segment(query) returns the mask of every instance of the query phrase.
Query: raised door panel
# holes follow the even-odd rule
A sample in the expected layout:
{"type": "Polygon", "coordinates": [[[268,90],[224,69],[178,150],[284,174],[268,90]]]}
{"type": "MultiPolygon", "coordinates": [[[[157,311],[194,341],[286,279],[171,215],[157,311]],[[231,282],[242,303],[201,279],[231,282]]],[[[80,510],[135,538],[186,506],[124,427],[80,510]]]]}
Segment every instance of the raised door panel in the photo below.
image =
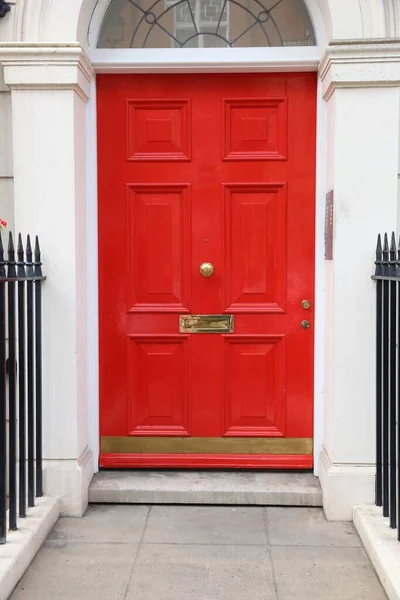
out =
{"type": "Polygon", "coordinates": [[[226,311],[237,312],[270,312],[281,313],[286,311],[286,254],[287,242],[286,205],[286,184],[225,184],[225,224],[226,256],[225,301],[226,311]]]}
{"type": "Polygon", "coordinates": [[[127,100],[127,161],[190,161],[191,146],[190,100],[185,99],[177,100],[127,100]]]}
{"type": "Polygon", "coordinates": [[[188,312],[189,296],[189,238],[190,234],[189,225],[190,216],[189,199],[189,187],[185,185],[128,185],[129,261],[127,279],[129,296],[128,300],[129,312],[188,312]]]}
{"type": "Polygon", "coordinates": [[[285,160],[287,156],[287,103],[285,97],[277,98],[229,99],[224,99],[224,122],[225,140],[224,160],[285,160]]]}
{"type": "Polygon", "coordinates": [[[225,436],[283,436],[285,432],[285,405],[286,349],[285,336],[281,335],[251,336],[244,336],[225,337],[225,436]]]}
{"type": "Polygon", "coordinates": [[[188,419],[189,411],[189,388],[188,347],[188,336],[149,336],[144,337],[128,336],[129,406],[130,435],[189,435],[188,419]]]}

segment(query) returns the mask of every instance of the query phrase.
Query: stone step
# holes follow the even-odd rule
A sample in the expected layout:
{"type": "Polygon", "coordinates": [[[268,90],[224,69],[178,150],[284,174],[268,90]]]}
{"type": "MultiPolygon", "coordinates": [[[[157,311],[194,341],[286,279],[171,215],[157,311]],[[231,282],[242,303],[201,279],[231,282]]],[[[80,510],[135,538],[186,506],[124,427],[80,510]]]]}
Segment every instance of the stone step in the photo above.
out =
{"type": "Polygon", "coordinates": [[[238,505],[293,506],[322,506],[322,493],[318,478],[309,473],[293,473],[246,471],[172,471],[125,470],[121,471],[101,471],[95,475],[89,488],[89,503],[163,504],[238,505]]]}

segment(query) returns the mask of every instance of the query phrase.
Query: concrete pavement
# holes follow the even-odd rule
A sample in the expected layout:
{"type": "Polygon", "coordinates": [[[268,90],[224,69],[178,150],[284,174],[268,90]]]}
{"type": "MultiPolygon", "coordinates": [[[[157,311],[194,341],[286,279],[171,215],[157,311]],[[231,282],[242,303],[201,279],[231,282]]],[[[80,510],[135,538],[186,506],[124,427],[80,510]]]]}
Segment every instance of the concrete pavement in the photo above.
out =
{"type": "Polygon", "coordinates": [[[182,600],[351,600],[384,600],[386,596],[351,523],[327,522],[320,508],[196,506],[91,505],[83,519],[61,518],[12,595],[10,600],[182,600]]]}

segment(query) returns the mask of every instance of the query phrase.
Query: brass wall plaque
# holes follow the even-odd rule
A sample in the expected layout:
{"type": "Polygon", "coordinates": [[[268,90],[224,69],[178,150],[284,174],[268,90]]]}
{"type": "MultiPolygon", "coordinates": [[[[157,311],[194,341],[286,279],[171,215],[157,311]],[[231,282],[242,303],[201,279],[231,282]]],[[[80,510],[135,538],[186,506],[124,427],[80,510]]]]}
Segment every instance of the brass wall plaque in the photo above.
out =
{"type": "Polygon", "coordinates": [[[180,333],[232,333],[234,330],[234,319],[233,315],[180,315],[180,333]]]}

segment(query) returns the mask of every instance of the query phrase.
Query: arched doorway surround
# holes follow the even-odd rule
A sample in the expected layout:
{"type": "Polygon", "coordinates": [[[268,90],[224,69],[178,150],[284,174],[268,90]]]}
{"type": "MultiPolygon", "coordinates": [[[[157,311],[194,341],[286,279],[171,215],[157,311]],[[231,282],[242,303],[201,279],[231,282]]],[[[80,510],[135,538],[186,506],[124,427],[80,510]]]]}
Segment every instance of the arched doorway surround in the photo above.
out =
{"type": "MultiPolygon", "coordinates": [[[[63,329],[65,337],[61,350],[62,362],[54,351],[48,362],[47,404],[45,457],[48,461],[47,485],[49,492],[61,493],[63,510],[67,514],[81,514],[87,500],[87,486],[93,470],[89,449],[97,456],[95,410],[97,405],[96,282],[91,275],[97,267],[95,219],[97,198],[96,187],[94,85],[91,67],[78,46],[84,47],[96,69],[127,70],[126,61],[100,59],[97,65],[90,43],[98,3],[93,0],[66,3],[62,0],[23,0],[14,7],[14,18],[8,38],[15,41],[1,46],[0,57],[5,67],[5,79],[12,91],[13,116],[14,140],[16,226],[25,230],[34,226],[53,255],[48,271],[52,285],[47,288],[47,305],[57,307],[49,313],[47,331],[53,348],[63,329]],[[60,214],[73,251],[67,259],[64,248],[60,248],[60,214]],[[75,250],[88,255],[88,262],[75,261],[75,250]],[[31,205],[32,194],[41,199],[40,205],[31,205]],[[41,129],[48,132],[38,140],[36,132],[41,129]],[[68,268],[61,277],[58,262],[68,268]],[[58,128],[49,129],[49,119],[57,124],[58,128]],[[33,144],[39,151],[32,154],[29,149],[33,144]],[[78,357],[74,350],[80,338],[78,357]],[[60,181],[74,184],[60,187],[60,181]],[[88,110],[83,107],[90,95],[88,110]],[[46,164],[52,164],[50,176],[46,164]]],[[[315,69],[330,40],[342,40],[330,47],[320,67],[322,82],[320,89],[317,202],[321,207],[317,237],[322,245],[325,193],[334,186],[338,207],[336,263],[324,268],[322,255],[320,259],[320,288],[323,295],[324,274],[327,278],[328,301],[321,300],[320,333],[328,335],[328,371],[324,370],[324,357],[320,357],[324,380],[319,381],[315,390],[325,390],[324,456],[321,473],[327,512],[333,518],[350,518],[352,505],[372,498],[373,487],[373,406],[372,355],[356,350],[371,347],[374,328],[355,329],[356,324],[372,322],[372,304],[368,301],[354,313],[348,308],[357,304],[358,293],[352,296],[340,280],[350,263],[342,261],[345,249],[356,236],[359,249],[377,230],[393,227],[397,209],[398,99],[397,46],[395,42],[385,43],[382,39],[399,34],[399,16],[395,0],[345,2],[307,0],[321,52],[320,57],[313,57],[315,69]],[[359,359],[350,372],[346,366],[357,351],[359,359]],[[387,199],[385,211],[375,200],[383,197],[387,199]],[[361,414],[362,426],[356,429],[351,425],[361,414]],[[335,289],[329,279],[334,272],[336,277],[335,289]],[[347,227],[345,217],[352,216],[351,227],[347,227]],[[381,39],[374,43],[367,43],[369,38],[381,39]],[[365,218],[365,203],[368,207],[368,222],[365,218]],[[371,147],[369,135],[377,143],[371,147]],[[328,102],[326,112],[322,95],[328,102]]],[[[370,298],[371,289],[366,287],[370,270],[370,256],[363,246],[361,265],[355,262],[353,279],[370,298]]],[[[315,419],[320,421],[322,435],[322,413],[315,419]]]]}
{"type": "MultiPolygon", "coordinates": [[[[89,46],[88,35],[96,36],[110,0],[87,0],[78,0],[72,4],[53,0],[23,0],[14,7],[15,15],[10,36],[14,41],[45,42],[58,41],[78,41],[86,50],[89,46]]],[[[350,0],[344,4],[330,0],[306,0],[317,35],[318,43],[324,47],[330,40],[379,39],[400,36],[400,18],[397,0],[382,0],[378,2],[371,0],[350,0]]]]}

